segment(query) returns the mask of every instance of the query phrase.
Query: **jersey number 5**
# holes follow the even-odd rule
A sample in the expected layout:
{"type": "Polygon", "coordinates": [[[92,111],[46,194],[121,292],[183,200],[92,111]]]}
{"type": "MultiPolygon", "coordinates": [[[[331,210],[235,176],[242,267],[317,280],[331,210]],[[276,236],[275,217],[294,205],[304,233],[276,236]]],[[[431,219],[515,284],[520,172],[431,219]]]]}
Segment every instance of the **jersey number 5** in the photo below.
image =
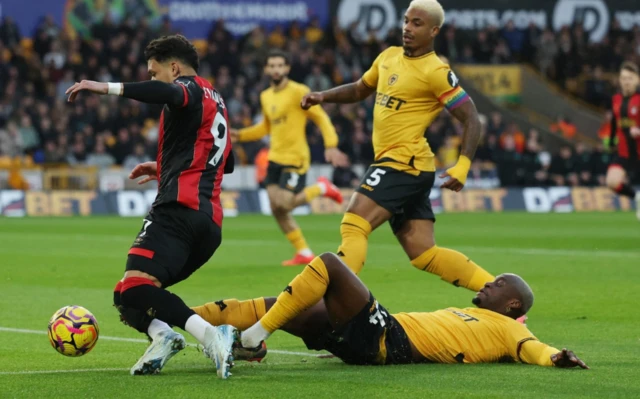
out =
{"type": "Polygon", "coordinates": [[[218,112],[215,117],[210,131],[214,139],[214,145],[216,150],[214,155],[209,162],[212,166],[217,166],[221,160],[225,151],[227,144],[227,139],[226,135],[227,129],[227,122],[223,114],[218,112]]]}
{"type": "Polygon", "coordinates": [[[381,179],[381,176],[385,175],[386,171],[382,169],[378,168],[377,168],[370,174],[368,179],[366,180],[366,184],[370,186],[376,186],[380,183],[381,179]]]}

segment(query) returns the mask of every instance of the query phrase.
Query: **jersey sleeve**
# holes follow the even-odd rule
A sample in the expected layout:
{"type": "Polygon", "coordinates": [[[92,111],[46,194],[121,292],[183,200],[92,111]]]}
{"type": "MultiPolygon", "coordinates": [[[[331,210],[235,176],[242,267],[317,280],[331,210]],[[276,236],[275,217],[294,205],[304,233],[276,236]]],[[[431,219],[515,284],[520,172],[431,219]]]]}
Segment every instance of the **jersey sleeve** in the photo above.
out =
{"type": "Polygon", "coordinates": [[[188,78],[184,77],[180,77],[173,81],[175,85],[182,89],[183,93],[182,103],[177,105],[178,107],[182,108],[189,107],[200,102],[202,94],[202,89],[192,80],[188,78]]]}
{"type": "Polygon", "coordinates": [[[458,78],[448,65],[442,65],[430,74],[429,81],[431,85],[430,88],[433,95],[447,110],[451,111],[462,105],[471,99],[461,86],[458,78]]]}
{"type": "Polygon", "coordinates": [[[551,360],[551,356],[556,353],[560,352],[559,350],[543,343],[534,338],[526,339],[519,343],[518,348],[518,360],[523,363],[544,366],[553,366],[553,362],[551,360]]]}
{"type": "Polygon", "coordinates": [[[252,126],[239,130],[239,142],[255,141],[260,139],[268,134],[270,130],[270,122],[267,114],[265,111],[265,102],[262,94],[260,99],[261,103],[261,109],[263,118],[262,121],[252,126]]]}
{"type": "Polygon", "coordinates": [[[377,88],[379,73],[379,65],[383,56],[386,52],[382,52],[374,61],[370,68],[363,75],[361,79],[364,84],[371,89],[375,89],[377,88]]]}
{"type": "Polygon", "coordinates": [[[522,363],[533,364],[545,366],[549,366],[553,365],[550,359],[550,355],[559,351],[541,342],[523,325],[514,321],[507,325],[505,333],[505,338],[510,357],[522,363]]]}
{"type": "MultiPolygon", "coordinates": [[[[321,106],[315,106],[317,107],[312,107],[305,111],[307,116],[319,129],[322,135],[325,148],[335,148],[338,144],[338,136],[329,116],[321,106]]],[[[311,91],[307,86],[301,86],[301,98],[311,91]]]]}

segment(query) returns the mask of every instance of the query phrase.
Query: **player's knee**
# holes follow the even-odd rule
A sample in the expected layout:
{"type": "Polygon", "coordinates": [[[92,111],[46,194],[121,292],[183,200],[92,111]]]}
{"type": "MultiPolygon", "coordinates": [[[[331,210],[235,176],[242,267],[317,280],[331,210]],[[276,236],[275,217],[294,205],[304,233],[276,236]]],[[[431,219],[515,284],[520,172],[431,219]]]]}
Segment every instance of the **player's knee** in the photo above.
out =
{"type": "Polygon", "coordinates": [[[155,278],[153,280],[145,277],[134,277],[125,275],[125,277],[122,281],[120,296],[121,306],[136,309],[140,309],[140,304],[144,301],[144,297],[148,295],[149,287],[157,288],[159,284],[155,278]]]}
{"type": "Polygon", "coordinates": [[[619,185],[623,183],[624,179],[624,177],[618,170],[612,169],[606,176],[606,183],[609,188],[613,189],[617,189],[619,185]]]}
{"type": "Polygon", "coordinates": [[[326,268],[328,273],[331,274],[341,269],[345,269],[347,268],[340,258],[334,253],[326,252],[318,256],[320,257],[326,268]]]}

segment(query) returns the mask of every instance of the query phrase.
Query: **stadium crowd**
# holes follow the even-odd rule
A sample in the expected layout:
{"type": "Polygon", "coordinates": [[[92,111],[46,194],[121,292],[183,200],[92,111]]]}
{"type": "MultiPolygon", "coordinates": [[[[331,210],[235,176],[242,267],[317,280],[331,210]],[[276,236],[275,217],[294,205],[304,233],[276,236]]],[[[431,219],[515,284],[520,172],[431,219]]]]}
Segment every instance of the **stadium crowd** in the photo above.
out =
{"type": "MultiPolygon", "coordinates": [[[[6,16],[0,26],[0,96],[0,158],[25,155],[36,164],[93,165],[100,168],[118,167],[131,168],[137,163],[154,159],[158,134],[157,120],[161,108],[114,97],[82,96],[74,105],[66,102],[64,91],[76,81],[87,79],[103,81],[134,81],[148,79],[143,52],[145,46],[152,38],[173,32],[169,20],[154,29],[143,20],[135,24],[131,18],[117,25],[107,16],[92,27],[90,37],[73,37],[56,25],[51,17],[44,17],[30,41],[25,41],[17,26],[6,16]]],[[[306,27],[296,23],[267,32],[258,27],[243,38],[235,39],[221,22],[214,23],[207,39],[198,45],[201,55],[200,75],[211,80],[226,100],[233,128],[245,127],[260,119],[259,93],[270,84],[261,72],[264,58],[269,48],[282,48],[292,54],[291,79],[304,83],[314,90],[323,90],[338,84],[357,80],[382,49],[401,43],[401,32],[393,29],[383,42],[372,37],[359,37],[354,30],[343,30],[334,25],[324,31],[315,19],[306,27]]],[[[594,50],[579,27],[556,34],[532,28],[524,33],[508,26],[502,30],[489,29],[478,32],[473,38],[448,26],[437,43],[439,53],[458,63],[530,61],[551,77],[562,82],[575,77],[594,65],[593,74],[617,69],[623,57],[611,57],[631,45],[640,50],[640,30],[628,37],[616,33],[615,26],[608,40],[594,50]]],[[[487,164],[496,164],[502,185],[602,185],[608,156],[601,148],[592,151],[580,144],[557,149],[553,155],[541,146],[537,131],[521,132],[517,125],[503,121],[500,113],[482,116],[485,135],[478,152],[473,174],[487,164]]],[[[371,142],[373,97],[360,104],[326,106],[340,136],[339,148],[349,155],[352,163],[368,164],[374,159],[371,142]]],[[[457,160],[462,127],[444,112],[425,133],[441,167],[452,165],[457,160]]],[[[267,141],[234,146],[237,159],[246,164],[262,159],[267,141]]],[[[315,126],[309,125],[307,135],[314,164],[324,162],[322,138],[315,126]]],[[[591,84],[593,102],[601,105],[611,93],[612,86],[591,84]]],[[[334,181],[341,186],[350,186],[358,179],[350,169],[336,171],[334,181]]]]}

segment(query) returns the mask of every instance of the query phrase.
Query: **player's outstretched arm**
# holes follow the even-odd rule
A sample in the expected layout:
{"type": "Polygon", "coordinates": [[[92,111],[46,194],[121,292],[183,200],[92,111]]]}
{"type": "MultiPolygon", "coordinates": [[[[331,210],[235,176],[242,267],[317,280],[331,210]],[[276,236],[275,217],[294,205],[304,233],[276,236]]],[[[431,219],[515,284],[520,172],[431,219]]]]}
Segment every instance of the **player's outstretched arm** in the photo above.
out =
{"type": "Polygon", "coordinates": [[[181,106],[186,103],[187,95],[186,90],[182,85],[166,83],[155,80],[131,83],[108,83],[84,80],[68,88],[65,94],[69,95],[68,101],[73,103],[80,91],[88,91],[94,93],[103,95],[108,94],[121,96],[152,104],[165,104],[177,106],[181,106]]]}
{"type": "Polygon", "coordinates": [[[519,344],[518,357],[520,361],[524,363],[545,366],[553,366],[561,368],[565,368],[580,367],[584,369],[590,368],[571,351],[565,348],[560,351],[557,349],[534,339],[530,339],[519,344]]]}
{"type": "Polygon", "coordinates": [[[454,109],[450,110],[450,113],[463,124],[464,128],[460,156],[457,163],[446,171],[441,177],[450,177],[450,179],[443,184],[440,188],[446,188],[457,192],[463,189],[469,171],[471,166],[471,161],[474,156],[481,137],[481,126],[477,110],[473,102],[469,97],[469,100],[454,109]]]}
{"type": "Polygon", "coordinates": [[[315,105],[326,103],[355,103],[363,100],[375,92],[375,89],[368,86],[360,78],[357,82],[343,85],[321,92],[313,92],[306,95],[302,98],[301,104],[302,108],[306,110],[315,105]]]}

